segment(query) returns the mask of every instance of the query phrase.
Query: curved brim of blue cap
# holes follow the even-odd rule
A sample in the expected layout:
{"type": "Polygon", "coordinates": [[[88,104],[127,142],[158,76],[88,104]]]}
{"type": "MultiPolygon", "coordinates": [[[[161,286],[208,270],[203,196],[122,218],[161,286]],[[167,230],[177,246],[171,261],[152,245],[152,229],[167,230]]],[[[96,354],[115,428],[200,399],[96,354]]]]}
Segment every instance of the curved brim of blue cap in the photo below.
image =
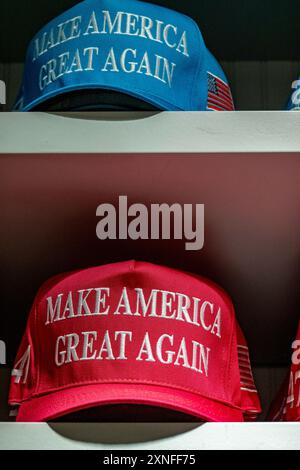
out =
{"type": "MultiPolygon", "coordinates": [[[[75,92],[80,92],[91,91],[92,94],[94,90],[113,91],[127,95],[130,97],[143,101],[156,109],[170,111],[181,111],[182,109],[165,102],[154,96],[153,97],[149,94],[146,95],[142,92],[134,92],[131,87],[114,86],[103,84],[102,85],[99,80],[97,83],[82,83],[75,85],[64,86],[50,93],[44,95],[34,100],[23,107],[21,111],[30,111],[42,104],[42,103],[46,105],[51,99],[65,96],[69,93],[75,92]]],[[[123,108],[121,104],[116,104],[113,98],[111,103],[105,102],[95,99],[94,103],[86,104],[83,100],[79,108],[89,108],[117,109],[123,108]]]]}
{"type": "Polygon", "coordinates": [[[151,111],[161,111],[158,107],[144,101],[144,100],[135,98],[127,94],[113,90],[93,89],[94,90],[88,89],[84,90],[80,89],[66,93],[62,93],[41,103],[33,108],[31,109],[35,111],[61,112],[68,111],[151,111]]]}

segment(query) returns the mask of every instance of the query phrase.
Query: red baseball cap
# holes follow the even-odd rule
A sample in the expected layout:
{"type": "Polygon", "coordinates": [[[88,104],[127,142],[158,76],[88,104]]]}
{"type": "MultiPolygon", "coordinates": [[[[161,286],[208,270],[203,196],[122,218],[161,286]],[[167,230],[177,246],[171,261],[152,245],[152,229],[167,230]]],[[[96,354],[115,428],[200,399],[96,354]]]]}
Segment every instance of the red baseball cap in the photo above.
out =
{"type": "Polygon", "coordinates": [[[292,364],[289,373],[271,407],[269,414],[269,421],[300,421],[300,322],[299,324],[298,333],[295,341],[292,346],[293,350],[292,357],[292,364]]]}
{"type": "Polygon", "coordinates": [[[12,373],[9,404],[18,407],[17,421],[45,421],[54,419],[72,412],[101,405],[130,404],[158,406],[186,413],[207,421],[241,421],[255,418],[261,410],[258,396],[252,376],[248,350],[244,337],[236,321],[232,302],[224,291],[210,281],[188,273],[143,262],[127,261],[78,271],[57,276],[48,281],[40,288],[33,305],[12,373]]]}

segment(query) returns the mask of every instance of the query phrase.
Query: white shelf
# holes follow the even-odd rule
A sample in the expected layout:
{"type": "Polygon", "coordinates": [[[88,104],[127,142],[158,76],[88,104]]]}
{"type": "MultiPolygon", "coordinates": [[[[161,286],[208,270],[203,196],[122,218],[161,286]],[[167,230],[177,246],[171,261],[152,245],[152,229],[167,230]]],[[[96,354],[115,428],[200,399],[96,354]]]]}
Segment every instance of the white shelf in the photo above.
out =
{"type": "Polygon", "coordinates": [[[0,449],[15,450],[126,450],[205,450],[300,450],[300,423],[235,423],[231,424],[213,423],[208,423],[198,426],[194,424],[75,424],[20,423],[0,423],[0,449]],[[132,442],[125,443],[125,437],[132,442]]]}
{"type": "Polygon", "coordinates": [[[134,113],[78,113],[74,114],[20,113],[0,113],[0,152],[5,154],[14,153],[111,153],[202,153],[281,152],[300,152],[300,112],[262,112],[185,113],[165,112],[156,114],[134,113]]]}

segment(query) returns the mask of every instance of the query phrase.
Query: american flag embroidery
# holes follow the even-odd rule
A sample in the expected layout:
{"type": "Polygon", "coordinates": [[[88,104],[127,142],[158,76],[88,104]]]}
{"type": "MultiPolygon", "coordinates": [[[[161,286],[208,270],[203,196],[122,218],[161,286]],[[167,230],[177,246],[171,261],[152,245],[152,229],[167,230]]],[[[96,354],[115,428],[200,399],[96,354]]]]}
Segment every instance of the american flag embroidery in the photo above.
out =
{"type": "Polygon", "coordinates": [[[231,91],[228,84],[215,75],[207,71],[208,87],[208,91],[207,110],[218,111],[234,111],[234,105],[232,96],[231,91]]]}
{"type": "Polygon", "coordinates": [[[238,358],[240,373],[241,385],[241,389],[248,392],[257,393],[256,387],[255,386],[251,368],[248,347],[242,345],[238,345],[237,350],[238,348],[238,358]]]}

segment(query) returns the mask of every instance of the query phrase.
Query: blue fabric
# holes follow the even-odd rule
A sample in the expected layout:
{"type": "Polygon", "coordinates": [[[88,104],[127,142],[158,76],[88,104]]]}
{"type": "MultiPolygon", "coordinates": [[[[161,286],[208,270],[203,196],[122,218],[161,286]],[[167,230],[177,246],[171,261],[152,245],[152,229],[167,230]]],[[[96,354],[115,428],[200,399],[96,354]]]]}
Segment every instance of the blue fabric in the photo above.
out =
{"type": "Polygon", "coordinates": [[[207,49],[198,26],[193,20],[177,12],[153,4],[135,0],[85,0],[53,20],[38,32],[29,45],[26,57],[22,86],[15,106],[17,110],[27,111],[48,99],[69,91],[100,88],[119,91],[141,99],[163,110],[206,110],[208,90],[207,73],[211,72],[227,83],[226,78],[220,66],[207,49]]]}
{"type": "Polygon", "coordinates": [[[300,76],[299,79],[293,82],[292,86],[292,90],[293,90],[289,101],[287,107],[288,110],[300,110],[300,76]]]}

